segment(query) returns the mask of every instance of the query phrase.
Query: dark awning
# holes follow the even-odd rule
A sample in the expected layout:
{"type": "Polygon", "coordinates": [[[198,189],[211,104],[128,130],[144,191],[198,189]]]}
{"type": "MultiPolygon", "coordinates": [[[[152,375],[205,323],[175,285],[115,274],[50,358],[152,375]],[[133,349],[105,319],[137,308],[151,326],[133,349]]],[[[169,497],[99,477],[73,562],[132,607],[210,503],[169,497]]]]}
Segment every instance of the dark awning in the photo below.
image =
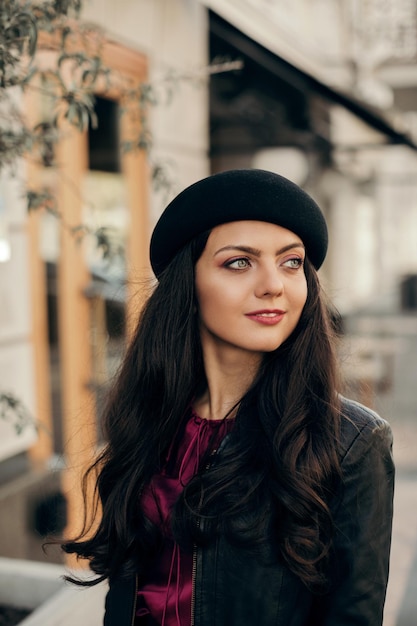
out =
{"type": "Polygon", "coordinates": [[[297,89],[305,93],[311,92],[317,94],[331,103],[342,106],[375,130],[384,135],[388,139],[390,144],[401,144],[417,150],[417,145],[410,136],[394,127],[392,123],[377,109],[357,99],[351,95],[329,85],[284,59],[255,41],[213,12],[209,12],[211,16],[210,23],[211,32],[229,43],[263,67],[297,89]]]}

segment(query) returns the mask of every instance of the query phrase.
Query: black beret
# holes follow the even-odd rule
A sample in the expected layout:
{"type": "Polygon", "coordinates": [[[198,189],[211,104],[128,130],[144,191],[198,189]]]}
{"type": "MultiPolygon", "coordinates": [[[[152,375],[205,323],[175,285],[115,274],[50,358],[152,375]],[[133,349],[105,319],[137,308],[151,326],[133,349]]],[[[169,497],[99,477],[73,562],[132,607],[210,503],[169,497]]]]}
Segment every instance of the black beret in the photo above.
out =
{"type": "Polygon", "coordinates": [[[197,235],[224,223],[245,220],[253,220],[269,222],[283,227],[297,234],[305,245],[308,258],[318,270],[327,254],[328,234],[325,219],[319,207],[310,196],[294,183],[279,175],[268,171],[255,169],[228,170],[205,178],[189,186],[173,199],[163,212],[155,227],[151,238],[150,251],[151,264],[156,276],[160,275],[180,249],[197,235]]]}

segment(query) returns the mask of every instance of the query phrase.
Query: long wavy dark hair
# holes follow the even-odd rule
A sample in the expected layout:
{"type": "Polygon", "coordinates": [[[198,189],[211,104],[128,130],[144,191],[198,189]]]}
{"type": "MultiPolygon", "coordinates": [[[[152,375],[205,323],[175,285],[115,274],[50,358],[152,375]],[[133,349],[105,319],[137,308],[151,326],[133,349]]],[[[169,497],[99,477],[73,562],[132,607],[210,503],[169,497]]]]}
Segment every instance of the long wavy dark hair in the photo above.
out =
{"type": "MultiPolygon", "coordinates": [[[[185,488],[174,509],[172,524],[174,535],[185,550],[190,544],[209,542],[216,534],[223,533],[230,540],[255,546],[267,540],[275,547],[276,554],[309,588],[319,588],[324,582],[333,529],[329,505],[340,477],[338,453],[339,413],[337,369],[332,325],[315,269],[306,258],[307,300],[295,331],[276,351],[266,354],[255,380],[241,401],[234,427],[223,450],[217,455],[209,471],[200,471],[185,488]]],[[[161,533],[145,516],[140,505],[140,496],[154,474],[159,471],[193,401],[206,386],[199,332],[194,281],[195,265],[205,246],[209,233],[204,233],[183,248],[166,269],[141,313],[137,328],[110,394],[104,416],[104,429],[107,445],[87,473],[85,483],[94,475],[96,483],[95,527],[86,523],[80,536],[63,544],[63,550],[89,560],[91,569],[99,576],[91,584],[116,575],[142,574],[160,546],[161,533]]]]}

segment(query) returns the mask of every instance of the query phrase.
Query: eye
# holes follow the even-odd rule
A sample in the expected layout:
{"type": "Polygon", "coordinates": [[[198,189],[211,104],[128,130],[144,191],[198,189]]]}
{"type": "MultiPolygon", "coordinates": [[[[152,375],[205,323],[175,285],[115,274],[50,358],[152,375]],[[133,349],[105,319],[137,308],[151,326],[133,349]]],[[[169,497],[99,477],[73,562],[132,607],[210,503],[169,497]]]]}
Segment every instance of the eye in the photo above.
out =
{"type": "Polygon", "coordinates": [[[240,270],[245,269],[250,266],[250,260],[244,257],[240,257],[240,258],[230,260],[225,263],[225,267],[235,270],[240,270]]]}
{"type": "Polygon", "coordinates": [[[302,267],[303,265],[303,259],[300,257],[293,257],[284,261],[283,265],[291,269],[298,269],[302,267]]]}

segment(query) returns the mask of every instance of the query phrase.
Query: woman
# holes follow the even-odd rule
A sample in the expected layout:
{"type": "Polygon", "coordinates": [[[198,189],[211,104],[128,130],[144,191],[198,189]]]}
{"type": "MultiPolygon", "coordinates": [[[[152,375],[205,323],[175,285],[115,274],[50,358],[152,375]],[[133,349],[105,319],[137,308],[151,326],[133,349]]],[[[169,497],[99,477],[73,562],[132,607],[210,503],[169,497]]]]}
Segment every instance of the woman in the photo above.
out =
{"type": "Polygon", "coordinates": [[[108,444],[95,465],[102,517],[93,534],[68,543],[63,548],[89,560],[98,580],[109,579],[105,625],[218,626],[248,625],[305,626],[381,625],[387,579],[392,515],[393,473],[390,426],[373,412],[338,395],[337,368],[329,310],[324,303],[316,272],[327,252],[327,229],[323,215],[314,201],[291,181],[263,170],[239,170],[221,173],[191,185],[169,204],[153,231],[150,258],[158,283],[143,311],[108,404],[105,421],[108,444]]]}

